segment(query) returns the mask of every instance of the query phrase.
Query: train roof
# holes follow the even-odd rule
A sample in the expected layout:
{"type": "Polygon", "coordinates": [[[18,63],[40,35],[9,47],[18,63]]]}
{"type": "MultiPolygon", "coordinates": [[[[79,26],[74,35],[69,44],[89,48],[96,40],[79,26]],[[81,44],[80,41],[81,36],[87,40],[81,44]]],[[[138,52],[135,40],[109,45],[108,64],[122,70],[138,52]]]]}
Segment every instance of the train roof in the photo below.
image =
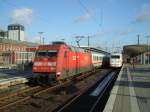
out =
{"type": "Polygon", "coordinates": [[[56,49],[54,48],[58,49],[62,46],[66,46],[69,50],[77,52],[86,52],[85,49],[76,47],[75,46],[67,45],[65,42],[61,41],[56,41],[54,42],[50,43],[52,44],[42,45],[41,45],[37,48],[40,49],[47,48],[56,49]]]}
{"type": "Polygon", "coordinates": [[[122,56],[122,53],[111,53],[111,55],[118,55],[122,56]]]}
{"type": "Polygon", "coordinates": [[[86,46],[82,46],[79,48],[82,48],[88,50],[92,52],[102,53],[106,55],[110,55],[110,53],[101,49],[102,48],[94,47],[89,46],[91,47],[86,46]]]}
{"type": "Polygon", "coordinates": [[[101,48],[94,47],[90,47],[90,48],[86,46],[76,47],[77,46],[67,45],[65,42],[61,41],[54,41],[56,42],[52,42],[52,44],[44,45],[40,45],[40,47],[44,46],[47,47],[45,46],[50,47],[54,46],[57,47],[55,46],[60,47],[62,45],[64,45],[68,47],[71,51],[80,52],[89,52],[87,51],[101,53],[106,55],[110,55],[110,53],[101,49],[101,48]]]}

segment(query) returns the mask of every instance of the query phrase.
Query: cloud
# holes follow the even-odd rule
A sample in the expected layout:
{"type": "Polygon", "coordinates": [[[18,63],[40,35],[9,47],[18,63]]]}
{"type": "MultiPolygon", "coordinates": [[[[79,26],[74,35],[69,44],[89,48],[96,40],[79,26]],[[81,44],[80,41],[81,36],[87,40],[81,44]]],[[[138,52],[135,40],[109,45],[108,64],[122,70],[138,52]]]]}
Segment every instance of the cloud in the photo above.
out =
{"type": "Polygon", "coordinates": [[[28,8],[21,8],[19,9],[14,9],[11,14],[12,21],[15,23],[25,24],[23,25],[27,24],[25,25],[30,25],[32,21],[33,11],[32,9],[28,8]]]}
{"type": "Polygon", "coordinates": [[[119,29],[109,29],[102,31],[98,32],[94,35],[92,36],[97,37],[103,37],[116,36],[117,38],[120,37],[128,35],[136,31],[134,30],[136,29],[134,29],[130,27],[129,28],[119,29]]]}
{"type": "Polygon", "coordinates": [[[107,31],[100,31],[93,35],[91,36],[96,37],[100,37],[107,36],[111,33],[108,29],[107,31]]]}
{"type": "Polygon", "coordinates": [[[38,36],[32,36],[32,40],[31,37],[27,39],[29,40],[27,41],[31,41],[35,43],[39,43],[40,45],[40,37],[38,36]]]}
{"type": "Polygon", "coordinates": [[[123,29],[116,32],[117,35],[120,36],[124,36],[129,34],[135,31],[135,29],[131,28],[126,28],[128,29],[123,29]]]}
{"type": "Polygon", "coordinates": [[[145,25],[144,26],[145,29],[150,29],[150,24],[147,24],[145,25]]]}
{"type": "Polygon", "coordinates": [[[146,21],[150,20],[150,5],[143,5],[140,13],[136,18],[136,22],[139,22],[137,23],[146,21]]]}
{"type": "Polygon", "coordinates": [[[83,22],[89,20],[92,16],[91,10],[90,12],[89,10],[85,12],[85,14],[75,19],[75,23],[83,22]]]}

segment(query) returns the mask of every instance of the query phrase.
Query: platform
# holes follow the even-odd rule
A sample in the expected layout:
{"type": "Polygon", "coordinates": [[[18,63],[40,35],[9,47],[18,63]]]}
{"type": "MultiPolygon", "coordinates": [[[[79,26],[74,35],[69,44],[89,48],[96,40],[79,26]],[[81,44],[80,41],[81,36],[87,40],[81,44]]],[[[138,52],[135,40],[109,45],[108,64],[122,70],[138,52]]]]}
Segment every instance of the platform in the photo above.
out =
{"type": "Polygon", "coordinates": [[[113,88],[110,94],[110,96],[105,107],[103,112],[150,112],[150,65],[136,65],[133,69],[133,66],[129,65],[123,65],[122,69],[121,70],[113,88]]]}
{"type": "Polygon", "coordinates": [[[33,75],[31,71],[20,71],[14,70],[4,69],[0,69],[0,89],[2,89],[15,85],[24,83],[28,82],[28,78],[31,77],[33,76],[31,75],[33,75]]]}

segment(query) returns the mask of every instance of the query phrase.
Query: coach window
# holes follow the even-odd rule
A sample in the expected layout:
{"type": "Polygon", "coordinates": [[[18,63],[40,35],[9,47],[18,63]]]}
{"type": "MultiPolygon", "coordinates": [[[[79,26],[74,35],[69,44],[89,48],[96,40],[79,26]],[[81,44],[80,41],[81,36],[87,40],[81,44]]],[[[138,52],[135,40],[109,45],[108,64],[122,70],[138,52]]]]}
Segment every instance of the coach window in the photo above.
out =
{"type": "Polygon", "coordinates": [[[94,56],[94,60],[96,61],[96,56],[94,56]]]}

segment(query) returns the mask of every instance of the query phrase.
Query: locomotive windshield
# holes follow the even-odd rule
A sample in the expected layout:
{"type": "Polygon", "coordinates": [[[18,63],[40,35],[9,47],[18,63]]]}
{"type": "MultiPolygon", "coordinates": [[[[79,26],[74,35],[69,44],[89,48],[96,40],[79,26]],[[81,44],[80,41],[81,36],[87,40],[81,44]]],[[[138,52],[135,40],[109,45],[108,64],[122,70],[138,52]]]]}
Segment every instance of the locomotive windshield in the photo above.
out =
{"type": "Polygon", "coordinates": [[[119,59],[121,57],[118,55],[112,55],[111,58],[119,59]]]}
{"type": "Polygon", "coordinates": [[[36,57],[56,57],[57,55],[57,51],[55,50],[41,50],[36,52],[36,57]]]}

